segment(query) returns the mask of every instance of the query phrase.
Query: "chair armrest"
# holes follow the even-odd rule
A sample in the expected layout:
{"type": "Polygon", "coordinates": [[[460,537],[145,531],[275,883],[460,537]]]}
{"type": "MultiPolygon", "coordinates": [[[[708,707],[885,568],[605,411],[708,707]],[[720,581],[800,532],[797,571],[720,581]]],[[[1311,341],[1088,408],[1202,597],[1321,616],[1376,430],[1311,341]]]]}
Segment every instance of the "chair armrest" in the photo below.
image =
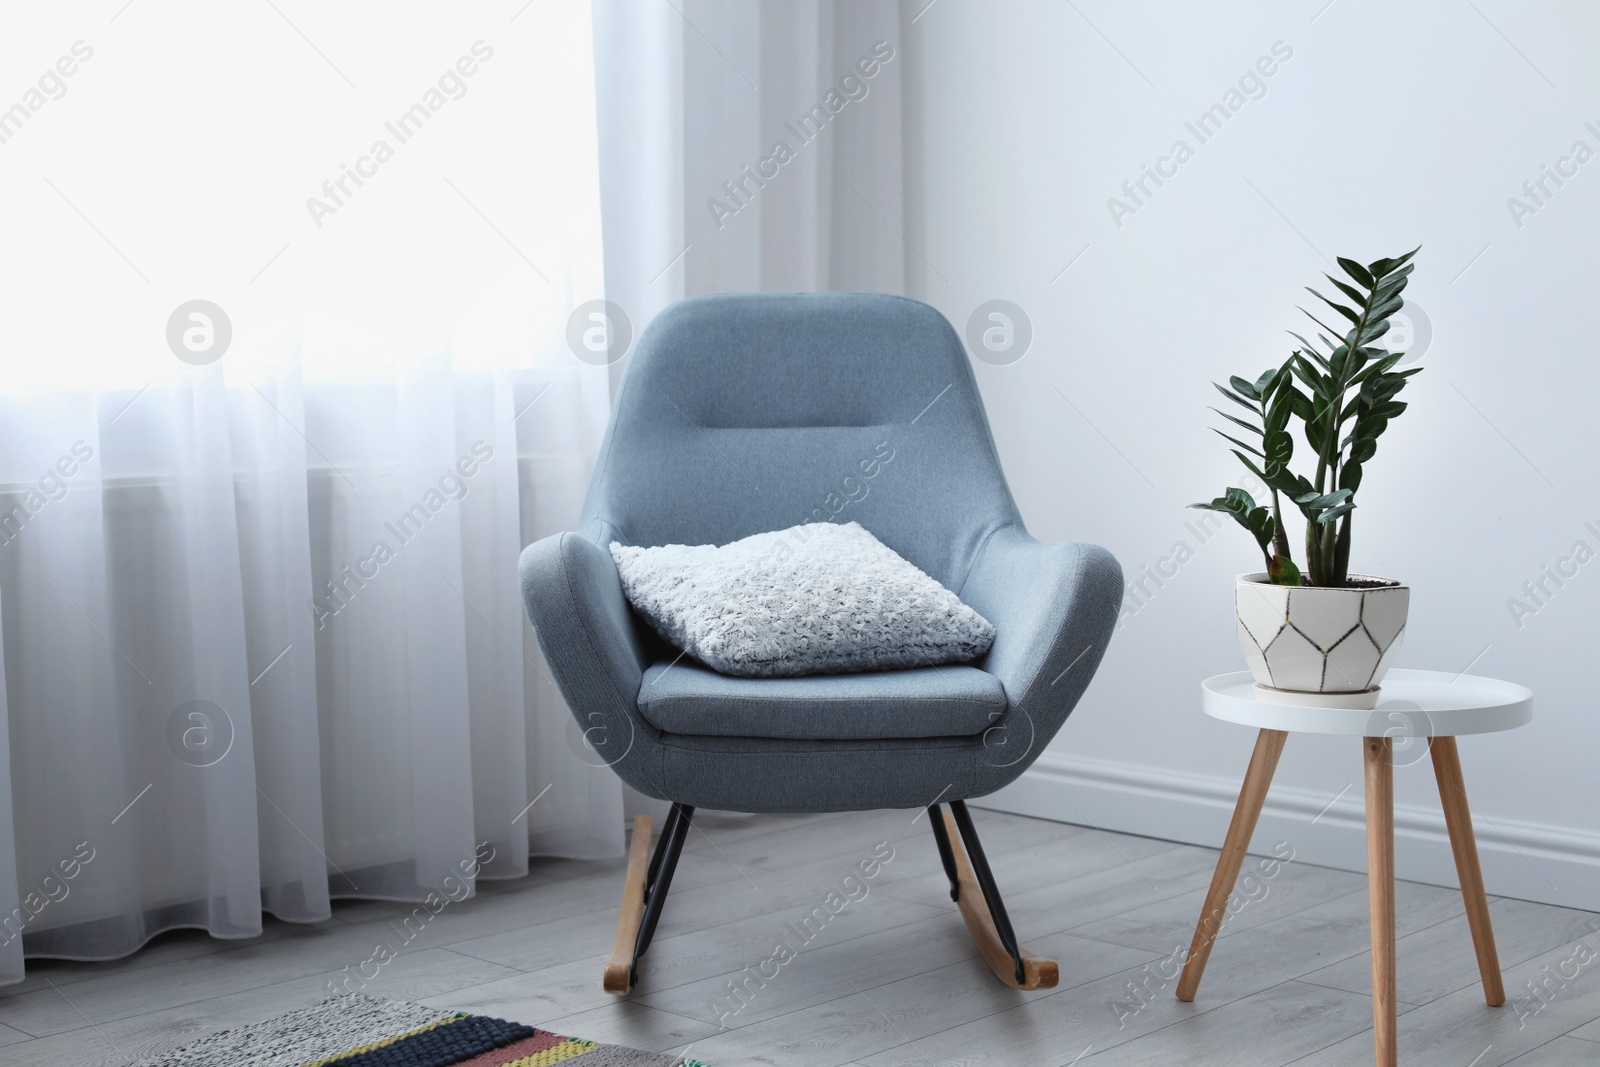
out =
{"type": "Polygon", "coordinates": [[[648,659],[623,592],[618,570],[608,550],[574,532],[550,536],[524,548],[518,565],[525,607],[544,655],[565,700],[596,754],[633,784],[633,776],[623,772],[622,761],[650,746],[635,746],[637,733],[655,737],[657,732],[638,714],[637,698],[648,659]]]}
{"type": "Polygon", "coordinates": [[[994,753],[988,764],[1014,773],[1002,775],[1000,785],[1021,773],[1058,731],[1091,681],[1112,633],[1124,592],[1121,567],[1107,550],[1088,543],[1043,544],[1015,524],[997,530],[983,546],[959,594],[962,600],[993,623],[997,632],[992,648],[978,666],[999,678],[1008,696],[1008,710],[999,731],[985,743],[994,753]],[[1029,729],[1017,722],[1020,714],[1029,729]]]}

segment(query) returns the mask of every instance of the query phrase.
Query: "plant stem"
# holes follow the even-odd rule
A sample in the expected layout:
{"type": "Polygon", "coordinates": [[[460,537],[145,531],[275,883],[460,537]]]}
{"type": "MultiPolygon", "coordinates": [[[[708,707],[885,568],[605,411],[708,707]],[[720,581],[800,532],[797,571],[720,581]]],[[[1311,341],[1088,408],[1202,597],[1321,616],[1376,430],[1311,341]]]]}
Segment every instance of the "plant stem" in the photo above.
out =
{"type": "Polygon", "coordinates": [[[1348,584],[1348,572],[1351,537],[1350,526],[1353,512],[1345,512],[1340,521],[1340,526],[1335,543],[1333,576],[1341,586],[1348,584]]]}
{"type": "Polygon", "coordinates": [[[1272,510],[1274,521],[1274,534],[1273,543],[1275,552],[1287,559],[1291,559],[1287,533],[1282,519],[1278,492],[1275,488],[1271,490],[1272,500],[1272,510]]]}
{"type": "MultiPolygon", "coordinates": [[[[1354,365],[1356,354],[1362,344],[1377,286],[1376,278],[1373,287],[1362,307],[1361,317],[1352,330],[1345,354],[1337,367],[1338,391],[1330,398],[1324,442],[1319,454],[1316,487],[1319,495],[1337,488],[1340,417],[1350,376],[1349,368],[1354,365]],[[1333,481],[1325,488],[1324,478],[1331,470],[1333,481]]],[[[1319,546],[1326,555],[1315,585],[1344,585],[1346,578],[1343,570],[1336,562],[1336,532],[1326,528],[1323,523],[1324,527],[1317,538],[1319,546]]],[[[1343,519],[1348,520],[1348,512],[1343,519]]]]}

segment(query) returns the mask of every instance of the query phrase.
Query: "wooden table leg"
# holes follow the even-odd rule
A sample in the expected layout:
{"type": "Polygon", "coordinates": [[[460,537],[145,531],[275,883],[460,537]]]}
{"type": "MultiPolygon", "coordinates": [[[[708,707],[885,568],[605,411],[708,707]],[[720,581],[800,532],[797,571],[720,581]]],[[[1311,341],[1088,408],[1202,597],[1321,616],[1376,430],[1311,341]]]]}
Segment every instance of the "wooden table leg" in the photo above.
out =
{"type": "Polygon", "coordinates": [[[1376,1067],[1397,1067],[1397,1025],[1395,935],[1392,738],[1367,736],[1364,740],[1365,794],[1367,838],[1375,1057],[1376,1067]]]}
{"type": "Polygon", "coordinates": [[[1440,736],[1432,739],[1431,752],[1443,810],[1465,906],[1466,915],[1473,940],[1486,1001],[1491,1006],[1504,1005],[1506,998],[1479,861],[1469,806],[1455,736],[1440,736]]]}
{"type": "Polygon", "coordinates": [[[1287,731],[1262,729],[1259,734],[1186,960],[1176,992],[1177,998],[1188,1003],[1194,999],[1210,953],[1226,915],[1226,910],[1287,737],[1287,731]]]}

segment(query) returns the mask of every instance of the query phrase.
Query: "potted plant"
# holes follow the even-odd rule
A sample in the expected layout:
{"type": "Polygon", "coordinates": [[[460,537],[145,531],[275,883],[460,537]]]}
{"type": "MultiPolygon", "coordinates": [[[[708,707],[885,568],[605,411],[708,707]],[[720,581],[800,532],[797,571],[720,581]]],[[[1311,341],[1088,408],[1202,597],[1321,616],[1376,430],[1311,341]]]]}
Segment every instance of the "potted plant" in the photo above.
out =
{"type": "Polygon", "coordinates": [[[1224,496],[1192,506],[1228,514],[1255,537],[1263,555],[1264,571],[1238,575],[1235,588],[1238,641],[1259,688],[1267,698],[1285,702],[1370,708],[1376,705],[1378,687],[1401,643],[1409,601],[1409,589],[1397,580],[1350,573],[1351,525],[1364,468],[1376,452],[1378,438],[1407,405],[1394,398],[1421,368],[1395,369],[1404,354],[1373,346],[1387,331],[1413,268],[1414,251],[1364,265],[1341,257],[1337,262],[1349,280],[1326,276],[1345,301],[1310,291],[1344,321],[1337,330],[1306,310],[1319,329],[1320,346],[1291,331],[1299,346],[1284,363],[1251,381],[1235,376],[1215,387],[1239,410],[1212,408],[1233,426],[1219,431],[1269,502],[1260,504],[1245,488],[1229,487],[1224,496]],[[1304,567],[1295,562],[1284,520],[1284,500],[1298,509],[1305,523],[1304,567]],[[1297,445],[1289,424],[1298,419],[1315,465],[1314,478],[1289,470],[1297,445]]]}

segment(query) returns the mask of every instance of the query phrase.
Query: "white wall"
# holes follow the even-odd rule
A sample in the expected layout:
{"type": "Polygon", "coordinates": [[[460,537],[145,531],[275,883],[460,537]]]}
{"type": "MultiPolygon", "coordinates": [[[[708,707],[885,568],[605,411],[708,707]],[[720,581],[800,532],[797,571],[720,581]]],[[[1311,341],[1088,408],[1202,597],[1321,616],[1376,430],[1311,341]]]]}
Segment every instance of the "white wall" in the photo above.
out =
{"type": "MultiPolygon", "coordinates": [[[[1581,140],[1600,153],[1600,89],[1600,9],[1574,3],[1523,5],[1504,0],[1393,4],[1362,0],[1187,5],[1078,0],[1073,4],[942,0],[905,25],[909,239],[933,266],[909,254],[910,290],[962,327],[980,302],[1004,297],[1025,309],[1036,335],[1019,363],[976,368],[1006,469],[1030,529],[1043,540],[1091,539],[1112,549],[1132,578],[1186,541],[1195,554],[1118,632],[1090,692],[1034,771],[997,805],[1210,845],[1220,842],[1253,732],[1201,716],[1198,680],[1242,667],[1231,623],[1231,576],[1256,564],[1253,542],[1233,526],[1201,545],[1184,505],[1216,495],[1242,472],[1208,428],[1213,379],[1255,374],[1286,356],[1306,293],[1336,253],[1365,261],[1423,245],[1409,295],[1426,310],[1434,335],[1406,399],[1413,407],[1383,437],[1360,494],[1352,566],[1412,584],[1411,623],[1400,665],[1496,675],[1531,685],[1537,694],[1531,727],[1460,742],[1491,891],[1600,909],[1600,713],[1594,693],[1600,561],[1587,564],[1519,627],[1507,602],[1580,540],[1600,551],[1600,478],[1595,469],[1594,267],[1600,254],[1600,159],[1592,160],[1519,226],[1506,201],[1581,140]],[[1206,144],[1185,129],[1278,41],[1293,54],[1206,144]],[[1181,137],[1196,154],[1119,227],[1106,202],[1181,137]]],[[[1292,737],[1256,847],[1286,838],[1302,860],[1361,868],[1361,763],[1355,740],[1292,737]]],[[[1397,769],[1400,874],[1454,884],[1428,760],[1397,769]]]]}

